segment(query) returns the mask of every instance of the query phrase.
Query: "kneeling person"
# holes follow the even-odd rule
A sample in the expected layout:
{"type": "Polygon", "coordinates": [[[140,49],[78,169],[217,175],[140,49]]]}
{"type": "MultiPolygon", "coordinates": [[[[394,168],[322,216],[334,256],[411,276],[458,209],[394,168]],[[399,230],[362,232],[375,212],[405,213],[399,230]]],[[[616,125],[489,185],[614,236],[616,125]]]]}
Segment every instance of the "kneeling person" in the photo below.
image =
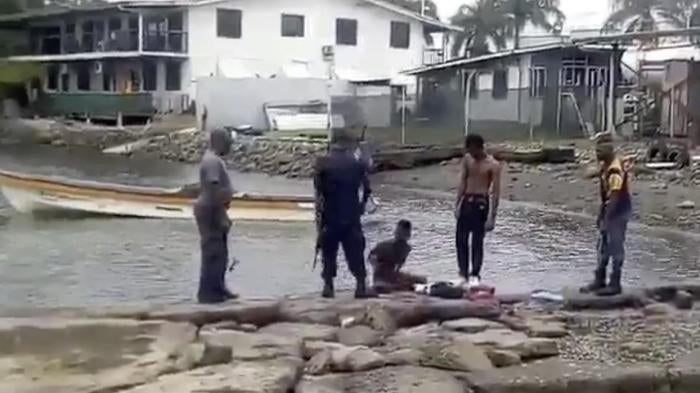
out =
{"type": "Polygon", "coordinates": [[[415,284],[422,284],[426,283],[426,278],[409,274],[400,271],[412,249],[408,242],[411,238],[412,226],[411,222],[406,220],[402,220],[398,222],[394,235],[394,239],[381,242],[375,246],[369,255],[369,260],[374,270],[373,278],[375,289],[379,292],[385,293],[393,291],[412,291],[415,284]]]}

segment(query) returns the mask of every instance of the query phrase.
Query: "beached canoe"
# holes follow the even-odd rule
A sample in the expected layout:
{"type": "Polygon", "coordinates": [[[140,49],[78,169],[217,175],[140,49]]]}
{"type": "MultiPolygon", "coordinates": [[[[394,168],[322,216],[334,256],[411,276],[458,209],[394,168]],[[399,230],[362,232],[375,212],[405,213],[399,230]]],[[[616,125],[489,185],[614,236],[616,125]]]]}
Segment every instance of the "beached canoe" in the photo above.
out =
{"type": "MultiPolygon", "coordinates": [[[[0,171],[0,188],[8,201],[16,210],[26,213],[41,212],[67,212],[129,217],[187,219],[193,219],[193,205],[198,190],[187,187],[172,189],[132,186],[24,174],[5,171],[0,171]]],[[[229,216],[235,221],[314,221],[314,201],[312,196],[278,196],[251,194],[236,194],[232,200],[229,216]]]]}

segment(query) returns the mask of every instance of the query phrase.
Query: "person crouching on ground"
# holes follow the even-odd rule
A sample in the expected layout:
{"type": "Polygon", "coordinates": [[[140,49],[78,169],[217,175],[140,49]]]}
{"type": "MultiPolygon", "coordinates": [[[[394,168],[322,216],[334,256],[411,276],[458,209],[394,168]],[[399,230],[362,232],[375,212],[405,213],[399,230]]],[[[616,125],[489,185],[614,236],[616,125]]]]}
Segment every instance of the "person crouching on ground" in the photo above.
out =
{"type": "Polygon", "coordinates": [[[369,260],[374,270],[373,278],[375,290],[379,293],[386,293],[394,291],[412,291],[415,284],[425,284],[427,281],[425,277],[418,276],[400,271],[405,263],[412,249],[411,245],[408,243],[411,237],[412,229],[412,225],[410,221],[406,220],[400,220],[397,225],[395,230],[393,239],[384,241],[377,244],[372,250],[369,255],[369,260]]]}
{"type": "Polygon", "coordinates": [[[612,135],[608,133],[602,133],[595,136],[596,155],[601,164],[599,175],[601,202],[597,224],[599,230],[598,249],[598,262],[593,282],[581,289],[583,293],[594,293],[601,296],[613,296],[622,293],[621,281],[622,271],[625,255],[624,243],[626,235],[627,225],[631,215],[632,207],[627,171],[622,162],[615,154],[612,135]],[[613,263],[610,281],[606,284],[607,268],[611,258],[613,263]]]}

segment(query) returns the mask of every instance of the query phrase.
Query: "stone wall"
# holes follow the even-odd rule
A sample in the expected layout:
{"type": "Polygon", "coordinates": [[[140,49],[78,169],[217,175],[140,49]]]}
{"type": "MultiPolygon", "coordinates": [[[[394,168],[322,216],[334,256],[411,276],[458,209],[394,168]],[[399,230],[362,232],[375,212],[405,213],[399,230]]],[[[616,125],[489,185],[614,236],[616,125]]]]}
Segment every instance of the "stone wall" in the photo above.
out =
{"type": "MultiPolygon", "coordinates": [[[[301,177],[311,177],[316,157],[325,153],[328,145],[324,142],[314,142],[307,139],[273,139],[261,137],[249,138],[245,137],[236,140],[229,155],[226,160],[229,167],[241,171],[248,172],[252,171],[275,175],[281,175],[294,178],[301,177]]],[[[203,133],[174,134],[166,137],[160,137],[151,141],[142,149],[146,154],[169,160],[190,163],[198,163],[207,146],[207,136],[203,133]]]]}

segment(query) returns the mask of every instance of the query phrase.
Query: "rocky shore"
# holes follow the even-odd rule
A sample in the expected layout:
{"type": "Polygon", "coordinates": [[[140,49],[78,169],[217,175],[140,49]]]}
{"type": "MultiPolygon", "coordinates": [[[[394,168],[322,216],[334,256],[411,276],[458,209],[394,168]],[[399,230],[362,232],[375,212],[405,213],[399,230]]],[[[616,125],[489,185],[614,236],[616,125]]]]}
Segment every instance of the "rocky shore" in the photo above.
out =
{"type": "Polygon", "coordinates": [[[242,300],[216,306],[182,305],[149,308],[111,309],[94,312],[68,310],[32,317],[0,318],[0,391],[20,393],[156,393],[211,393],[218,392],[273,393],[398,392],[567,393],[693,393],[700,390],[700,352],[695,349],[700,330],[692,301],[700,298],[700,285],[631,290],[617,297],[601,299],[564,291],[561,301],[542,303],[520,295],[502,296],[499,303],[430,298],[408,293],[361,301],[342,296],[334,301],[308,297],[242,300]]]}

